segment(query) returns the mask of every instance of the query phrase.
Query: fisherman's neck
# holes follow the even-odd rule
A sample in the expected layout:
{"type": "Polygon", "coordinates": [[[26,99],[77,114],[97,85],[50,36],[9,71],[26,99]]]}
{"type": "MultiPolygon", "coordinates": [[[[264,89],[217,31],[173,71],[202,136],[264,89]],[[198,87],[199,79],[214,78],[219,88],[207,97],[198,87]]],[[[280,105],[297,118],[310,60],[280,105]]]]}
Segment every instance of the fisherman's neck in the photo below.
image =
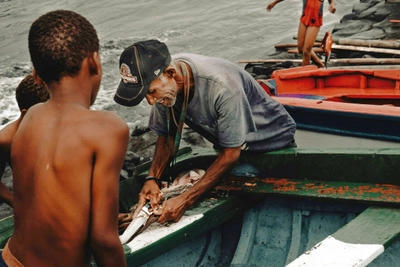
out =
{"type": "MultiPolygon", "coordinates": [[[[195,86],[194,82],[193,75],[190,65],[182,61],[180,61],[180,63],[185,65],[187,69],[188,73],[187,74],[189,77],[189,102],[190,102],[194,95],[195,86]]],[[[182,86],[180,92],[183,96],[184,92],[184,91],[187,85],[187,77],[182,73],[181,72],[182,84],[181,82],[182,86]]]]}

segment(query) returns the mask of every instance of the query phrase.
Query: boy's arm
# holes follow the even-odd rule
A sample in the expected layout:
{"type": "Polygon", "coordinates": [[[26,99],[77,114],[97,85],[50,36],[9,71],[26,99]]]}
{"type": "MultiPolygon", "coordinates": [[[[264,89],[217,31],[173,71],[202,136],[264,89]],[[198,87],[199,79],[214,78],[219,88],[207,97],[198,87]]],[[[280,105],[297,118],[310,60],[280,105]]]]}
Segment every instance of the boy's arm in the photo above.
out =
{"type": "Polygon", "coordinates": [[[127,150],[129,135],[129,130],[125,122],[121,120],[111,125],[109,124],[103,127],[101,136],[93,139],[94,142],[98,148],[95,154],[94,161],[94,167],[92,180],[91,205],[91,215],[90,242],[94,258],[96,262],[97,266],[126,266],[126,261],[122,245],[119,239],[118,231],[119,193],[119,176],[127,150]]]}
{"type": "MultiPolygon", "coordinates": [[[[26,112],[26,110],[24,110],[16,121],[14,121],[5,126],[0,132],[0,180],[4,173],[6,165],[9,160],[9,156],[11,148],[12,141],[22,119],[26,112]]],[[[13,194],[4,183],[0,182],[0,201],[4,201],[6,203],[13,208],[13,198],[14,200],[13,194]]]]}
{"type": "Polygon", "coordinates": [[[276,0],[274,1],[267,6],[266,10],[269,12],[270,12],[273,7],[278,3],[283,1],[285,0],[276,0]]]}
{"type": "Polygon", "coordinates": [[[331,13],[335,13],[336,12],[335,1],[333,0],[328,0],[329,4],[329,10],[331,13]]]}
{"type": "Polygon", "coordinates": [[[0,132],[0,151],[3,153],[9,153],[11,149],[11,145],[13,138],[15,134],[18,129],[20,123],[22,119],[22,117],[19,118],[19,119],[10,123],[3,128],[0,132]]]}
{"type": "MultiPolygon", "coordinates": [[[[0,181],[0,202],[1,203],[5,202],[7,204],[11,207],[13,207],[13,201],[14,197],[13,194],[7,186],[7,185],[0,181]]],[[[9,159],[8,155],[10,154],[8,153],[0,153],[0,179],[1,181],[2,175],[3,175],[6,168],[7,163],[9,159]]]]}

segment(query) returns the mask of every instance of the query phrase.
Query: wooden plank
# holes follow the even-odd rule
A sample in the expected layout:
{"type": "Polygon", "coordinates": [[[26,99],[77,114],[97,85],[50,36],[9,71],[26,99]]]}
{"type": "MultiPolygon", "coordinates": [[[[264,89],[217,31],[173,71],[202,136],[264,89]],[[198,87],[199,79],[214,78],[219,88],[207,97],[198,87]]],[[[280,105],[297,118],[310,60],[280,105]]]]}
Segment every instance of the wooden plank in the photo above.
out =
{"type": "Polygon", "coordinates": [[[383,205],[400,207],[400,186],[387,184],[361,183],[350,183],[334,181],[325,181],[302,179],[270,178],[246,177],[240,177],[230,176],[222,181],[215,189],[218,190],[249,196],[264,196],[268,195],[306,198],[313,199],[356,202],[377,205],[383,205]]]}
{"type": "Polygon", "coordinates": [[[342,58],[340,59],[330,59],[329,62],[336,63],[345,63],[351,65],[396,65],[400,64],[400,58],[342,58]]]}
{"type": "Polygon", "coordinates": [[[252,59],[248,60],[239,60],[238,63],[280,63],[284,62],[289,61],[297,63],[301,63],[303,61],[300,59],[257,59],[253,60],[252,59]]]}
{"type": "Polygon", "coordinates": [[[298,179],[329,181],[370,183],[380,183],[400,185],[400,181],[397,176],[400,172],[400,149],[373,149],[363,148],[333,149],[335,148],[325,149],[290,148],[266,153],[242,153],[241,158],[242,162],[250,162],[258,168],[266,171],[269,177],[279,178],[298,179]]]}
{"type": "Polygon", "coordinates": [[[333,44],[332,47],[333,50],[341,50],[356,51],[369,52],[378,53],[389,54],[400,55],[400,50],[392,49],[377,48],[369,47],[354,46],[348,45],[343,45],[333,44]]]}
{"type": "MultiPolygon", "coordinates": [[[[277,48],[285,48],[296,47],[299,45],[296,43],[297,44],[293,43],[289,44],[283,43],[281,44],[275,44],[274,47],[277,48]]],[[[319,42],[317,42],[312,46],[317,47],[321,47],[322,44],[319,42]]]]}
{"type": "MultiPolygon", "coordinates": [[[[290,49],[286,51],[289,53],[292,54],[300,54],[298,50],[299,49],[290,49]]],[[[324,53],[324,52],[323,48],[313,48],[312,50],[316,53],[324,53]]]]}
{"type": "Polygon", "coordinates": [[[370,207],[355,219],[332,235],[335,238],[344,242],[362,244],[378,244],[383,245],[385,249],[386,249],[400,238],[400,209],[396,208],[382,207],[370,207]]]}
{"type": "Polygon", "coordinates": [[[400,42],[392,40],[365,40],[359,39],[343,38],[339,38],[339,40],[335,44],[344,45],[360,46],[367,47],[372,47],[383,48],[396,49],[400,48],[400,42]]]}
{"type": "Polygon", "coordinates": [[[400,237],[400,230],[399,226],[400,216],[400,209],[376,207],[370,207],[345,226],[313,247],[312,249],[303,254],[286,267],[315,266],[339,266],[343,267],[358,266],[356,267],[366,266],[382,253],[400,237]]]}
{"type": "MultiPolygon", "coordinates": [[[[300,179],[344,182],[388,184],[400,185],[400,179],[398,179],[400,171],[400,149],[396,148],[326,148],[322,149],[314,148],[289,148],[265,153],[250,153],[242,152],[240,159],[240,163],[250,162],[256,167],[268,173],[268,177],[294,179],[300,179]]],[[[218,154],[215,150],[208,148],[199,148],[177,159],[175,165],[176,170],[185,170],[196,168],[207,169],[215,160],[218,154]]]]}
{"type": "MultiPolygon", "coordinates": [[[[334,63],[345,63],[349,65],[375,65],[373,64],[380,65],[384,64],[387,65],[395,65],[400,64],[400,58],[343,58],[339,59],[330,59],[329,62],[334,63]]],[[[256,59],[254,60],[239,60],[238,63],[251,63],[255,64],[260,63],[280,63],[284,62],[289,61],[296,63],[300,63],[303,61],[300,59],[256,59]]]]}
{"type": "MultiPolygon", "coordinates": [[[[366,52],[368,52],[388,54],[400,55],[400,50],[384,48],[380,48],[368,47],[352,45],[348,45],[332,44],[332,51],[337,50],[359,51],[366,52]]],[[[314,53],[322,53],[325,51],[321,48],[313,48],[314,53]]],[[[288,53],[299,54],[299,53],[298,49],[291,49],[287,50],[288,53]]]]}

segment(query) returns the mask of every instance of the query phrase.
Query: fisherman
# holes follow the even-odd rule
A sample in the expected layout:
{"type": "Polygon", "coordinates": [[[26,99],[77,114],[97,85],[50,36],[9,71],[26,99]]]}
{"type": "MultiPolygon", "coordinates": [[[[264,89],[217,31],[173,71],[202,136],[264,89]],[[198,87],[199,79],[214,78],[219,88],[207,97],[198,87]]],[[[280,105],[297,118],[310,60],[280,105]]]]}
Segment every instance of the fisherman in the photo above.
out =
{"type": "Polygon", "coordinates": [[[12,235],[1,254],[3,260],[9,266],[90,266],[93,258],[97,266],[126,266],[126,260],[118,233],[118,205],[119,175],[127,149],[129,130],[126,123],[113,112],[90,110],[90,106],[94,103],[100,87],[102,68],[99,52],[99,40],[95,29],[89,21],[74,11],[58,10],[41,15],[30,27],[28,38],[34,78],[36,83],[47,87],[51,96],[47,102],[35,105],[29,109],[15,134],[11,149],[11,160],[13,168],[14,208],[14,230],[12,235]]]}
{"type": "MultiPolygon", "coordinates": [[[[48,91],[44,86],[40,86],[35,83],[32,74],[29,74],[20,82],[16,89],[16,98],[18,106],[20,110],[20,115],[18,119],[6,125],[0,132],[0,178],[4,173],[5,169],[10,160],[10,156],[11,144],[16,131],[24,116],[28,109],[32,106],[38,103],[47,101],[50,97],[48,91]]],[[[13,194],[7,186],[2,182],[0,182],[0,200],[6,202],[9,206],[13,207],[13,194]]]]}
{"type": "MultiPolygon", "coordinates": [[[[302,53],[302,66],[310,65],[310,60],[316,64],[319,68],[323,68],[325,66],[322,62],[312,49],[317,36],[319,32],[320,28],[323,24],[323,4],[324,0],[303,0],[303,7],[298,28],[297,38],[298,48],[299,53],[302,53]]],[[[336,13],[335,0],[328,0],[329,4],[329,11],[332,13],[336,13]]],[[[266,10],[270,12],[275,5],[280,2],[285,0],[275,0],[267,6],[266,10]]]]}
{"type": "Polygon", "coordinates": [[[122,79],[116,92],[114,100],[121,105],[134,106],[140,103],[144,97],[152,107],[149,122],[150,129],[158,134],[153,161],[139,196],[138,205],[133,219],[139,212],[148,200],[156,214],[160,214],[158,222],[163,223],[169,221],[177,222],[188,208],[192,206],[204,193],[214,187],[221,176],[228,173],[237,163],[242,151],[265,152],[295,146],[294,137],[296,126],[294,121],[281,104],[271,98],[250,74],[236,65],[224,59],[193,54],[177,54],[171,58],[167,45],[156,40],[148,40],[135,43],[124,50],[120,57],[120,71],[122,79]],[[170,156],[176,149],[173,142],[183,123],[179,117],[184,117],[184,123],[213,143],[215,148],[220,149],[220,154],[201,179],[191,189],[176,197],[163,202],[162,208],[157,206],[161,199],[159,180],[171,160],[170,156]]]}

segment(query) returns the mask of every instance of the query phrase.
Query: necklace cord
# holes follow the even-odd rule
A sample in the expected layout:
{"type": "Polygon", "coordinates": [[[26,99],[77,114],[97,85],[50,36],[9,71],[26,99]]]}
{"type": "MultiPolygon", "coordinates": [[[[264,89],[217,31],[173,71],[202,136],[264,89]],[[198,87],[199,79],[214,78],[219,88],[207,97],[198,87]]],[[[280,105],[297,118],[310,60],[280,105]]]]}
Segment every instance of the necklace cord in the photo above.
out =
{"type": "Polygon", "coordinates": [[[189,100],[190,78],[188,74],[188,69],[184,63],[180,63],[180,67],[183,75],[184,81],[184,87],[183,85],[184,93],[184,100],[183,102],[179,120],[179,125],[177,122],[174,113],[173,107],[168,108],[167,113],[167,118],[168,140],[168,147],[171,152],[169,160],[168,169],[168,176],[171,183],[173,178],[171,176],[173,168],[176,162],[176,155],[178,151],[182,134],[183,127],[186,115],[187,108],[189,100]],[[171,115],[172,113],[173,120],[176,126],[177,126],[177,130],[175,135],[174,144],[173,148],[171,148],[170,141],[170,129],[171,115]],[[185,81],[186,78],[186,83],[185,81]]]}

